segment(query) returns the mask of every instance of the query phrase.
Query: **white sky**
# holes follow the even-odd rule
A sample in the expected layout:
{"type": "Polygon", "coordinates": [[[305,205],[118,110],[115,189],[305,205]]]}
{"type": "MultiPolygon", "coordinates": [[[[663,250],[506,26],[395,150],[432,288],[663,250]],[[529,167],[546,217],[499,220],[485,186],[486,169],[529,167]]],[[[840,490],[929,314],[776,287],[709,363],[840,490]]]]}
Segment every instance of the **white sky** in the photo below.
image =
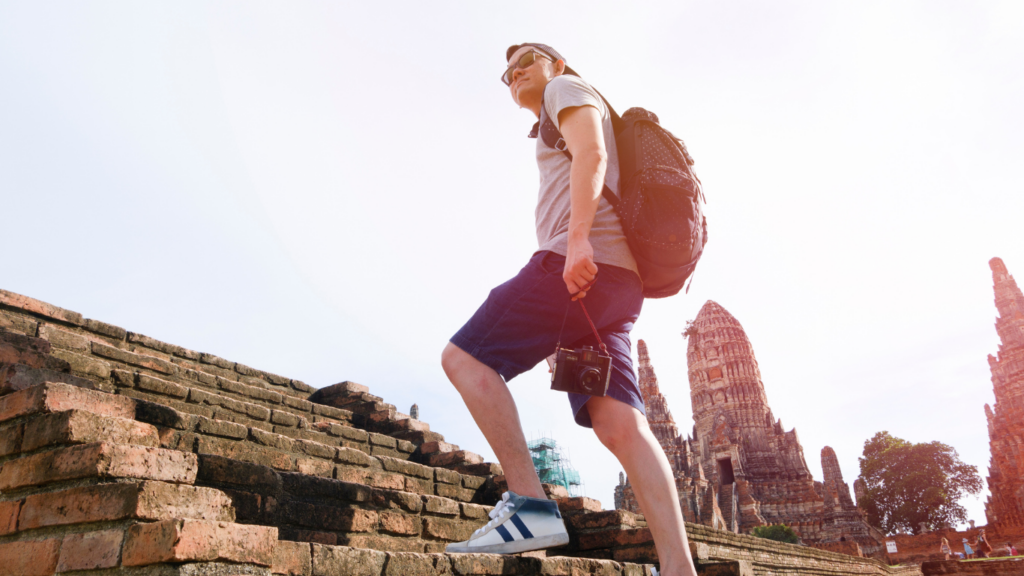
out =
{"type": "MultiPolygon", "coordinates": [[[[535,248],[533,213],[537,184],[530,114],[515,107],[500,80],[507,45],[531,40],[553,45],[619,109],[646,106],[688,142],[708,198],[709,243],[689,294],[647,303],[633,336],[647,341],[662,388],[683,431],[692,426],[682,330],[707,298],[718,301],[742,322],[756,350],[771,407],[787,428],[797,427],[814,478],[821,479],[820,449],[832,445],[851,486],[864,441],[882,429],[914,442],[943,441],[986,475],[990,452],[982,404],[994,402],[986,356],[997,351],[989,258],[999,256],[1024,280],[1020,159],[1024,151],[1024,5],[1017,2],[582,2],[497,4],[480,2],[2,2],[0,15],[0,286],[160,339],[324,386],[347,379],[362,383],[404,411],[415,401],[423,418],[450,441],[494,459],[439,366],[439,351],[494,286],[516,273],[535,248]]],[[[539,368],[511,382],[528,435],[552,434],[568,448],[590,494],[609,508],[620,467],[588,431],[574,426],[566,400],[547,389],[547,371],[539,368]]],[[[983,498],[965,500],[972,518],[984,524],[983,498]]]]}

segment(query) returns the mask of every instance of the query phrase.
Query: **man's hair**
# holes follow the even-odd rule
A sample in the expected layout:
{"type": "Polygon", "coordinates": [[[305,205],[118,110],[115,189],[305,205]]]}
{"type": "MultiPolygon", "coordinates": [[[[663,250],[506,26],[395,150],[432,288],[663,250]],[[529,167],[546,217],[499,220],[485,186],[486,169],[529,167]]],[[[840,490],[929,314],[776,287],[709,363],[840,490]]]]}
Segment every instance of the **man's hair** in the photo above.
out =
{"type": "MultiPolygon", "coordinates": [[[[532,47],[551,58],[553,62],[561,60],[565,63],[565,58],[560,55],[556,50],[544,44],[536,43],[520,43],[522,44],[513,45],[508,48],[506,52],[506,63],[520,48],[527,46],[532,47]]],[[[579,74],[567,65],[566,65],[563,73],[579,77],[579,74]]]]}

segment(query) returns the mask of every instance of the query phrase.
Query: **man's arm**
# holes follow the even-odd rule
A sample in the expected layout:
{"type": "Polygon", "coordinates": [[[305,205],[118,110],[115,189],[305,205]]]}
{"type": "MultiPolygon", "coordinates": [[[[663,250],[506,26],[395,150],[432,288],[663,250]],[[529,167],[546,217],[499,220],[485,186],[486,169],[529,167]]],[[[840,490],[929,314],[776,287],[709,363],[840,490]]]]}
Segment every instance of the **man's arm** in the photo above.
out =
{"type": "Polygon", "coordinates": [[[575,294],[594,279],[598,271],[594,258],[593,249],[589,241],[589,235],[601,196],[608,159],[604,141],[601,117],[597,109],[589,105],[565,108],[559,112],[559,129],[572,156],[570,176],[570,197],[571,205],[567,257],[563,277],[570,294],[575,294]]]}

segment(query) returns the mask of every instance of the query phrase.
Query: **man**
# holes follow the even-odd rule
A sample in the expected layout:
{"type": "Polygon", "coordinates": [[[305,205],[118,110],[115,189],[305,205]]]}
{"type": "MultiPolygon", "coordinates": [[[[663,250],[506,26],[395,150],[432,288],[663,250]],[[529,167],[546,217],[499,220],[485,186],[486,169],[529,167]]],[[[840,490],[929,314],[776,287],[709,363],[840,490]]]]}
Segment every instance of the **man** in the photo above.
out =
{"type": "Polygon", "coordinates": [[[599,440],[617,457],[630,479],[653,536],[664,575],[695,575],[671,469],[664,453],[648,426],[631,361],[629,334],[643,304],[642,284],[616,212],[600,194],[605,181],[617,194],[618,160],[609,110],[595,90],[577,76],[554,49],[542,44],[513,45],[506,53],[508,67],[502,77],[515,103],[540,118],[542,105],[561,134],[572,159],[538,139],[536,155],[541,178],[536,218],[539,249],[517,276],[493,290],[480,308],[447,344],[442,356],[442,365],[503,467],[509,490],[491,513],[491,520],[467,541],[449,545],[448,552],[512,553],[567,544],[569,540],[556,505],[545,496],[531,458],[507,382],[552,355],[559,341],[564,348],[599,345],[580,305],[570,300],[585,299],[592,320],[612,359],[611,380],[606,397],[568,394],[576,423],[593,428],[599,440]]]}

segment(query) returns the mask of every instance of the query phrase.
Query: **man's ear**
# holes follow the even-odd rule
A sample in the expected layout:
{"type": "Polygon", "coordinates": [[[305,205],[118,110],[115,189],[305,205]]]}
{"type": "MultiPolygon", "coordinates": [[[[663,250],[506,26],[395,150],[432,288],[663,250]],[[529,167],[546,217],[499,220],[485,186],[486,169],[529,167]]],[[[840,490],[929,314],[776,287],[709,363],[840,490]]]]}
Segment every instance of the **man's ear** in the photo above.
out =
{"type": "Polygon", "coordinates": [[[555,76],[559,76],[563,74],[566,66],[564,60],[559,60],[555,63],[554,68],[555,76]]]}

